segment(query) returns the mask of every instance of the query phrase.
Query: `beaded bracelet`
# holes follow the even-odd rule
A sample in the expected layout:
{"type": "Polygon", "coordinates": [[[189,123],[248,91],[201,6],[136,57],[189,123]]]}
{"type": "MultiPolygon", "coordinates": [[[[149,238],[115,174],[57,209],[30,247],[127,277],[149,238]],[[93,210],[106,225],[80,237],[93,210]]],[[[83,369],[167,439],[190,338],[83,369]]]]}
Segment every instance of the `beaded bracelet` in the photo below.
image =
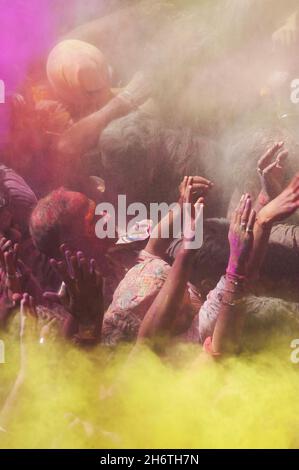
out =
{"type": "Polygon", "coordinates": [[[243,297],[242,297],[231,302],[225,300],[222,292],[219,292],[217,295],[217,299],[224,305],[232,307],[234,307],[238,305],[243,302],[243,297]]]}

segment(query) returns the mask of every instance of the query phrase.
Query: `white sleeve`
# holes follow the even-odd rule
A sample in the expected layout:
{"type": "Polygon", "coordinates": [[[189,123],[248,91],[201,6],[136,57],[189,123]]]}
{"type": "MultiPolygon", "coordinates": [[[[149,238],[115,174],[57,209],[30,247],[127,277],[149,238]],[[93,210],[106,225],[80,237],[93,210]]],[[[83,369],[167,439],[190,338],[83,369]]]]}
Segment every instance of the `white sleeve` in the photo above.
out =
{"type": "Polygon", "coordinates": [[[211,291],[209,293],[205,302],[202,306],[199,311],[199,322],[198,326],[199,330],[199,341],[203,344],[207,337],[212,336],[218,316],[220,309],[220,301],[217,295],[223,290],[225,283],[225,276],[222,276],[216,287],[211,291]]]}

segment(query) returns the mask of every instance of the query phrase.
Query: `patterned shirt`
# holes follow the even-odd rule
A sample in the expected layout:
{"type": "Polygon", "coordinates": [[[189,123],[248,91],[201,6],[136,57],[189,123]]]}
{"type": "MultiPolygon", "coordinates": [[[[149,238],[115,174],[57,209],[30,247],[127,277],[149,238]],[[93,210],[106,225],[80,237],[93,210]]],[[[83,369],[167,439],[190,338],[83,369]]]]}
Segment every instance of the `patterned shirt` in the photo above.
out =
{"type": "Polygon", "coordinates": [[[130,269],[115,291],[112,302],[105,315],[102,332],[102,339],[105,344],[114,345],[123,340],[130,341],[136,338],[140,324],[150,306],[158,294],[164,283],[171,268],[169,264],[160,258],[152,255],[143,250],[139,256],[137,264],[130,269]]]}
{"type": "MultiPolygon", "coordinates": [[[[102,332],[102,340],[105,345],[115,345],[121,341],[132,341],[136,339],[140,325],[148,310],[161,289],[166,279],[171,268],[169,264],[159,257],[153,255],[143,250],[140,254],[137,264],[130,269],[115,291],[112,302],[105,315],[102,332]]],[[[185,313],[190,314],[191,318],[198,312],[198,305],[193,300],[194,293],[191,295],[189,287],[187,301],[185,301],[181,308],[186,309],[185,313]]],[[[194,330],[184,339],[193,340],[194,336],[194,330]]]]}

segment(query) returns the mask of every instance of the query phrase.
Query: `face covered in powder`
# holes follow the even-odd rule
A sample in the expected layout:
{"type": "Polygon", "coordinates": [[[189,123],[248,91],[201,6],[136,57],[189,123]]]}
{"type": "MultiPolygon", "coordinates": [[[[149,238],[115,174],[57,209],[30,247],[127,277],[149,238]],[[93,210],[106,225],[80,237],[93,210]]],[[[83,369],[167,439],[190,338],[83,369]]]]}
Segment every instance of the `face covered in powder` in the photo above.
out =
{"type": "Polygon", "coordinates": [[[109,70],[105,58],[99,49],[88,43],[76,40],[66,40],[59,43],[51,52],[48,59],[47,68],[48,79],[58,98],[70,108],[76,115],[81,117],[97,110],[104,106],[108,102],[111,96],[109,70]]]}

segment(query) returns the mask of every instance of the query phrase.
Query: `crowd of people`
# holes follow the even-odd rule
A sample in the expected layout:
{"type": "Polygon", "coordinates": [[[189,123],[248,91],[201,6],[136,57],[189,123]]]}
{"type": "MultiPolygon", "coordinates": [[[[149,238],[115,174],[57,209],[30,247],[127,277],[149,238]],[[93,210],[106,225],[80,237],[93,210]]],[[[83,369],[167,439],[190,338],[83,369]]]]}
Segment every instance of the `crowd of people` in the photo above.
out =
{"type": "MultiPolygon", "coordinates": [[[[209,117],[198,108],[199,122],[191,126],[187,111],[191,99],[185,94],[184,110],[177,106],[178,122],[171,116],[176,104],[161,100],[153,82],[172,68],[152,59],[148,65],[135,42],[140,38],[155,49],[165,28],[170,36],[171,9],[162,10],[155,37],[137,6],[129,6],[75,28],[57,41],[42,65],[10,99],[10,125],[0,168],[0,274],[1,278],[0,333],[8,331],[11,323],[19,318],[21,353],[20,372],[0,411],[0,431],[9,429],[12,410],[20,387],[26,379],[26,338],[42,344],[58,341],[71,342],[84,353],[99,345],[114,350],[124,343],[131,345],[130,361],[144,344],[160,355],[169,342],[190,342],[198,345],[198,353],[219,361],[228,355],[239,355],[244,348],[255,346],[252,333],[273,324],[279,330],[287,320],[280,315],[280,303],[287,302],[294,313],[291,320],[295,338],[299,324],[298,308],[299,236],[299,181],[297,115],[280,118],[285,105],[285,82],[279,80],[252,99],[253,91],[249,103],[241,97],[219,95],[219,109],[240,99],[238,110],[227,110],[226,127],[223,123],[223,109],[209,117]],[[95,224],[110,214],[96,213],[97,204],[106,200],[116,208],[119,194],[126,195],[128,203],[141,202],[149,209],[151,203],[179,203],[153,228],[149,219],[136,238],[120,231],[115,238],[97,238],[95,224]],[[175,233],[174,225],[186,205],[192,206],[190,230],[175,233]],[[204,214],[202,247],[194,249],[190,244],[196,230],[201,230],[199,208],[204,214]],[[161,236],[165,228],[169,237],[161,236]]],[[[235,63],[225,65],[233,73],[245,65],[240,53],[251,57],[259,40],[261,56],[251,66],[258,70],[265,61],[272,71],[275,60],[291,75],[296,68],[293,50],[299,46],[298,15],[291,1],[266,24],[262,32],[257,26],[255,38],[250,37],[251,21],[258,22],[253,1],[251,9],[237,19],[244,27],[237,46],[233,49],[223,26],[223,49],[218,58],[221,65],[228,46],[235,63]]],[[[201,61],[185,67],[195,75],[208,66],[217,75],[216,57],[205,57],[203,44],[201,61]]],[[[175,101],[175,75],[167,78],[163,91],[175,101]]],[[[205,94],[217,101],[207,85],[205,94]]],[[[184,76],[186,89],[191,80],[184,76]]],[[[235,8],[231,1],[225,8],[235,8]]],[[[212,33],[206,41],[214,41],[212,33]]]]}

